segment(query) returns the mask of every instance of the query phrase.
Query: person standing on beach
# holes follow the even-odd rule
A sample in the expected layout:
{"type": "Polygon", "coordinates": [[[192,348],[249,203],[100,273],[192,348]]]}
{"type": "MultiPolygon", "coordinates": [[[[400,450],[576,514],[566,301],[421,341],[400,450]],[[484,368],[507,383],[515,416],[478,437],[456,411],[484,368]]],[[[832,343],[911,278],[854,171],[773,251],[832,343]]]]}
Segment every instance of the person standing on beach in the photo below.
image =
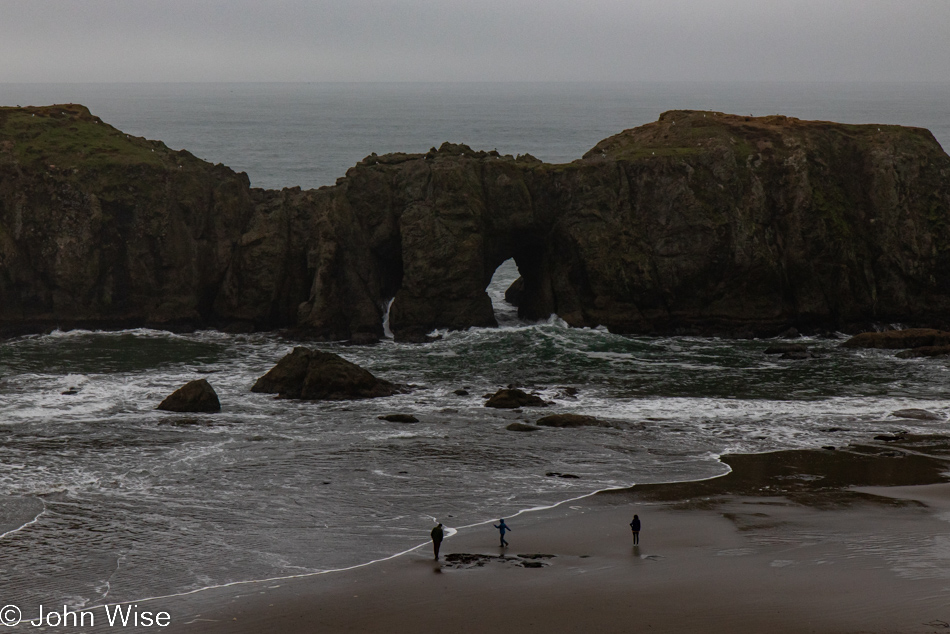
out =
{"type": "Polygon", "coordinates": [[[431,534],[433,545],[435,560],[439,561],[439,554],[441,543],[444,537],[444,532],[442,523],[440,523],[432,529],[431,534]]]}
{"type": "Polygon", "coordinates": [[[639,519],[638,515],[635,514],[630,524],[632,530],[633,540],[634,545],[639,545],[639,534],[641,527],[641,523],[639,519]]]}
{"type": "Polygon", "coordinates": [[[500,519],[498,525],[493,525],[500,533],[500,547],[507,547],[508,543],[505,539],[505,532],[512,530],[506,524],[504,519],[500,519]]]}

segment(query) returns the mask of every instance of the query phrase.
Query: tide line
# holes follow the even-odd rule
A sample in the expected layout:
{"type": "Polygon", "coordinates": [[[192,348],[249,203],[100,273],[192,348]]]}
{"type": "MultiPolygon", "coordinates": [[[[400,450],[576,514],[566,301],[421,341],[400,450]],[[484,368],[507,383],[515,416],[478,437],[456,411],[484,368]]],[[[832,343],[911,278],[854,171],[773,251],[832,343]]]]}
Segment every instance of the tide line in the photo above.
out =
{"type": "Polygon", "coordinates": [[[17,533],[34,524],[47,512],[47,507],[45,502],[42,498],[38,498],[43,505],[43,509],[30,521],[17,528],[11,530],[4,533],[0,534],[0,539],[6,538],[8,536],[17,533]]]}
{"type": "MultiPolygon", "coordinates": [[[[203,587],[183,592],[112,603],[105,603],[81,608],[87,610],[104,609],[108,607],[161,600],[188,596],[211,590],[313,577],[328,574],[354,570],[395,559],[413,552],[429,544],[428,540],[412,547],[388,556],[345,567],[298,574],[237,581],[203,587]]],[[[562,500],[552,504],[527,508],[505,516],[511,518],[525,514],[553,509],[565,504],[585,499],[603,492],[622,490],[634,487],[636,483],[628,485],[603,488],[585,494],[562,500]]],[[[463,530],[483,526],[497,520],[495,518],[457,527],[445,527],[449,531],[446,540],[463,530]]],[[[726,463],[720,463],[728,468],[725,473],[689,481],[696,482],[714,479],[727,475],[733,470],[726,463]]],[[[718,460],[722,456],[715,455],[711,456],[718,460]]],[[[433,516],[433,522],[437,521],[433,516]]]]}

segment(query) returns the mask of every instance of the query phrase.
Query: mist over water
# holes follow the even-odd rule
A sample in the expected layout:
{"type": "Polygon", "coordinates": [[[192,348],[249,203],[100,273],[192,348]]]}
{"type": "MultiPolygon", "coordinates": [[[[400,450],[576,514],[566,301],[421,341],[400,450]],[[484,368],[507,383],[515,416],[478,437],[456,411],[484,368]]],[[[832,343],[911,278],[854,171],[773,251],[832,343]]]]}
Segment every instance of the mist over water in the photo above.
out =
{"type": "MultiPolygon", "coordinates": [[[[425,542],[435,520],[454,528],[613,486],[710,477],[726,471],[716,457],[724,453],[849,444],[899,429],[920,433],[945,432],[946,422],[898,419],[890,413],[911,406],[950,416],[950,365],[943,359],[896,360],[890,351],[840,349],[837,340],[807,340],[822,358],[791,362],[762,354],[769,342],[690,338],[623,337],[598,329],[572,329],[556,318],[525,324],[503,300],[504,291],[519,274],[511,261],[501,266],[489,288],[500,328],[441,333],[442,339],[420,346],[387,341],[371,347],[319,344],[389,380],[415,386],[405,395],[362,401],[311,404],[250,393],[253,382],[296,345],[274,333],[231,335],[208,331],[184,335],[143,329],[109,333],[76,330],[0,341],[0,596],[21,607],[64,602],[75,607],[181,592],[235,581],[310,573],[368,562],[425,542]],[[163,397],[196,377],[209,379],[223,403],[220,414],[174,414],[154,410],[163,397]],[[511,432],[505,426],[561,411],[594,415],[612,424],[608,427],[511,432]],[[551,401],[547,408],[509,411],[484,408],[485,394],[514,383],[551,401]],[[392,413],[414,413],[419,424],[389,423],[377,417],[392,413]],[[549,471],[577,475],[577,480],[546,476],[549,471]]],[[[423,151],[445,139],[558,161],[574,159],[600,139],[678,106],[804,117],[926,125],[950,146],[950,100],[942,87],[708,86],[550,85],[345,85],[0,86],[0,103],[79,101],[119,128],[186,147],[199,156],[248,171],[254,184],[268,187],[329,184],[350,165],[371,151],[423,151]]]]}

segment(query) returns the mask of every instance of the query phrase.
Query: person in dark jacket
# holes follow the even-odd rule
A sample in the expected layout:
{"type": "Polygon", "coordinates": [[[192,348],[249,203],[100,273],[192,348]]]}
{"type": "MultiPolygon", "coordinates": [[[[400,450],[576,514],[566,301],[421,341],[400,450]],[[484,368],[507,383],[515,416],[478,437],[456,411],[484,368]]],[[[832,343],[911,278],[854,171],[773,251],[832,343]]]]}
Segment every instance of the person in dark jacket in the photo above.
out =
{"type": "Polygon", "coordinates": [[[442,540],[443,542],[444,534],[443,526],[440,522],[437,526],[432,529],[431,534],[433,545],[435,560],[439,560],[439,553],[442,540]]]}
{"type": "Polygon", "coordinates": [[[508,543],[505,539],[505,532],[512,530],[506,524],[504,519],[500,519],[498,525],[493,525],[500,533],[500,547],[507,547],[508,543]]]}
{"type": "Polygon", "coordinates": [[[641,527],[641,523],[639,519],[638,515],[635,514],[630,524],[632,530],[633,540],[634,545],[639,545],[639,534],[641,527]]]}

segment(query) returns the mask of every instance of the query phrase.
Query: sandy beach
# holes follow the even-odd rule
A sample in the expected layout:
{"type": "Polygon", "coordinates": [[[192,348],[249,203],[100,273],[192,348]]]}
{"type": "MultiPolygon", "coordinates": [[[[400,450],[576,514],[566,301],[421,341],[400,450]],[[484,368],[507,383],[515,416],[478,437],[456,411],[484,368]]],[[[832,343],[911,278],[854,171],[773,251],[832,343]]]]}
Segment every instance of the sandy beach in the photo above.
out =
{"type": "Polygon", "coordinates": [[[429,544],[390,560],[344,572],[234,586],[149,603],[150,608],[168,610],[174,618],[169,631],[194,633],[327,632],[482,632],[496,630],[535,632],[944,632],[950,628],[950,486],[944,482],[945,461],[920,455],[925,444],[929,453],[942,453],[942,441],[911,439],[900,448],[854,448],[847,451],[804,451],[724,458],[734,470],[727,476],[697,483],[647,486],[595,495],[556,508],[508,519],[510,548],[501,550],[491,524],[464,530],[443,542],[441,562],[434,562],[429,544]],[[640,547],[633,546],[628,524],[635,512],[644,521],[640,547]]]}

